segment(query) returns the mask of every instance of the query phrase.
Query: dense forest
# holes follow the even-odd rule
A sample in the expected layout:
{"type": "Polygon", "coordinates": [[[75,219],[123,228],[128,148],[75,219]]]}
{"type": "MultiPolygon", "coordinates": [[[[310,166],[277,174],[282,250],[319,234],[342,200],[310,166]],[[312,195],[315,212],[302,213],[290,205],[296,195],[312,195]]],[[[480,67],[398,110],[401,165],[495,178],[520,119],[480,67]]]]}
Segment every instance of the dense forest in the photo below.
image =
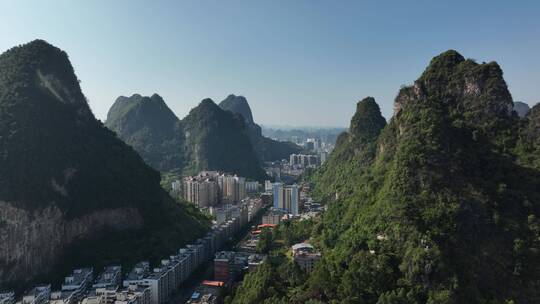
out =
{"type": "Polygon", "coordinates": [[[272,259],[264,267],[249,275],[250,279],[269,288],[243,281],[228,301],[234,303],[540,303],[540,105],[536,105],[523,119],[513,112],[513,101],[498,64],[494,62],[479,64],[451,50],[434,58],[420,77],[410,86],[403,87],[396,97],[394,115],[387,124],[373,98],[367,98],[359,102],[348,132],[339,136],[336,147],[327,162],[309,178],[315,185],[315,196],[329,206],[328,210],[310,230],[308,238],[322,251],[323,257],[310,275],[297,281],[294,274],[287,275],[283,267],[289,262],[272,259]]]}

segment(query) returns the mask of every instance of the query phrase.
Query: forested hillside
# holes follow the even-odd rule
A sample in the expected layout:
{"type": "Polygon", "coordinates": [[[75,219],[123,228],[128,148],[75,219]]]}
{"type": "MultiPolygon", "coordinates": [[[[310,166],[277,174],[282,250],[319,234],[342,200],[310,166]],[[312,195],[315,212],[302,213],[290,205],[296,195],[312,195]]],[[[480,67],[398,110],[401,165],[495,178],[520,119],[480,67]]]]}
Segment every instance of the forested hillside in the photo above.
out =
{"type": "MultiPolygon", "coordinates": [[[[317,195],[329,205],[329,209],[311,232],[311,239],[322,251],[323,257],[307,280],[292,285],[268,296],[264,303],[534,303],[540,302],[540,173],[538,160],[540,128],[537,105],[525,119],[513,112],[513,101],[498,64],[494,62],[480,64],[464,58],[456,51],[448,51],[434,58],[424,72],[413,85],[402,88],[396,98],[394,115],[386,126],[373,99],[367,98],[359,103],[349,131],[341,135],[336,148],[325,165],[313,177],[317,195]]],[[[237,294],[254,291],[247,286],[238,289],[232,303],[256,303],[237,294]]]]}
{"type": "Polygon", "coordinates": [[[17,288],[22,288],[26,282],[53,273],[58,277],[77,266],[99,266],[112,261],[126,265],[144,258],[155,261],[168,255],[205,232],[210,224],[200,214],[189,212],[181,205],[177,204],[160,186],[160,174],[147,166],[135,151],[120,140],[94,117],[80,88],[78,80],[66,53],[42,40],[37,40],[27,44],[13,48],[0,55],[0,245],[0,286],[10,281],[17,288]]]}

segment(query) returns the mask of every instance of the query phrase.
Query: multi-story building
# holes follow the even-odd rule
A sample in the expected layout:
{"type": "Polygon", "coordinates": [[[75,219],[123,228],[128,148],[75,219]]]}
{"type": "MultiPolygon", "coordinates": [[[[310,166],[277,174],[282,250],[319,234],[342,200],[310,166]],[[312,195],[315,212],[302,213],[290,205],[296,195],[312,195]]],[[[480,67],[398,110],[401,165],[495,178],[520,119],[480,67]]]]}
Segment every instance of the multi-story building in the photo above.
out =
{"type": "Polygon", "coordinates": [[[181,249],[180,249],[178,254],[177,256],[180,264],[181,274],[181,278],[180,280],[182,283],[188,278],[192,271],[191,260],[191,256],[182,250],[186,250],[183,248],[181,249]]]}
{"type": "Polygon", "coordinates": [[[208,177],[188,177],[183,180],[183,195],[184,199],[188,201],[193,203],[200,208],[214,206],[218,203],[218,185],[217,181],[208,177]]]}
{"type": "Polygon", "coordinates": [[[290,155],[289,164],[291,166],[300,166],[304,168],[311,167],[315,167],[319,165],[320,165],[320,158],[318,155],[304,154],[292,154],[290,155]]]}
{"type": "Polygon", "coordinates": [[[262,207],[262,199],[258,198],[256,199],[250,199],[248,202],[247,208],[248,210],[248,214],[247,221],[249,222],[253,221],[255,217],[258,213],[259,211],[262,207]]]}
{"type": "Polygon", "coordinates": [[[15,295],[13,291],[7,291],[5,292],[0,292],[0,304],[14,304],[15,302],[15,295]]]}
{"type": "Polygon", "coordinates": [[[51,285],[50,284],[48,285],[43,285],[37,286],[32,289],[26,294],[23,296],[22,300],[22,304],[46,304],[48,303],[50,299],[51,289],[51,285]]]}
{"type": "Polygon", "coordinates": [[[313,246],[307,243],[299,243],[292,246],[293,256],[295,262],[299,265],[301,269],[309,273],[312,271],[316,262],[321,259],[321,253],[314,250],[313,246]]]}
{"type": "Polygon", "coordinates": [[[119,290],[119,285],[109,285],[111,286],[103,287],[99,287],[94,289],[90,291],[89,296],[96,299],[100,299],[100,301],[104,304],[113,304],[116,300],[116,295],[119,290]]]}
{"type": "Polygon", "coordinates": [[[176,274],[176,267],[179,265],[168,259],[163,259],[162,261],[161,259],[161,264],[160,268],[166,273],[166,279],[163,283],[167,284],[167,292],[166,296],[167,298],[171,296],[173,292],[177,289],[176,274]]]}
{"type": "Polygon", "coordinates": [[[272,191],[273,195],[273,207],[276,209],[284,209],[284,199],[283,184],[281,183],[275,183],[274,182],[272,191]]]}
{"type": "Polygon", "coordinates": [[[260,254],[252,254],[248,256],[248,270],[251,271],[252,271],[264,262],[266,258],[266,255],[260,254]]]}
{"type": "Polygon", "coordinates": [[[80,304],[106,304],[106,299],[104,295],[100,294],[96,294],[96,292],[94,291],[90,291],[80,302],[80,304]]]}
{"type": "Polygon", "coordinates": [[[51,292],[50,297],[49,304],[74,304],[79,302],[75,299],[75,292],[73,291],[53,291],[55,292],[51,292]]]}
{"type": "MultiPolygon", "coordinates": [[[[180,249],[179,250],[179,255],[182,256],[182,260],[185,262],[182,262],[183,267],[186,271],[185,273],[187,274],[191,274],[196,268],[195,254],[194,253],[191,249],[187,248],[182,248],[180,249]]],[[[188,278],[187,277],[188,275],[184,277],[188,278]]]]}
{"type": "Polygon", "coordinates": [[[150,275],[144,279],[144,284],[150,288],[151,294],[151,304],[161,304],[166,302],[170,293],[169,292],[169,271],[165,268],[154,268],[150,275]]]}
{"type": "Polygon", "coordinates": [[[320,163],[321,165],[325,163],[327,159],[328,155],[328,152],[324,151],[323,151],[319,153],[319,157],[320,163]]]}
{"type": "Polygon", "coordinates": [[[233,259],[233,253],[228,251],[223,251],[215,253],[214,264],[214,280],[221,281],[227,283],[230,279],[230,265],[233,259]]]}
{"type": "Polygon", "coordinates": [[[118,287],[121,281],[121,266],[106,266],[103,271],[94,282],[94,283],[91,287],[95,289],[99,288],[118,287]]]}
{"type": "Polygon", "coordinates": [[[285,186],[280,183],[275,183],[273,189],[273,207],[276,209],[286,210],[288,212],[294,215],[298,215],[299,211],[299,207],[300,193],[298,185],[289,185],[285,186]]]}
{"type": "MultiPolygon", "coordinates": [[[[75,269],[71,275],[65,277],[65,279],[60,289],[64,292],[68,292],[73,293],[68,297],[77,303],[82,296],[84,292],[89,286],[93,278],[93,268],[83,268],[79,269],[75,269]]],[[[66,297],[68,293],[64,293],[64,295],[60,294],[54,294],[60,298],[66,297]]]]}
{"type": "Polygon", "coordinates": [[[267,193],[271,193],[273,188],[273,183],[269,180],[265,180],[265,192],[267,193]]]}
{"type": "Polygon", "coordinates": [[[116,299],[113,304],[152,304],[151,300],[151,292],[150,287],[145,285],[131,284],[126,288],[116,293],[116,299]]]}
{"type": "Polygon", "coordinates": [[[144,282],[144,278],[146,278],[150,273],[150,267],[149,262],[145,261],[140,261],[142,262],[137,263],[127,275],[124,279],[123,282],[123,287],[129,287],[130,285],[143,284],[144,282]]]}
{"type": "Polygon", "coordinates": [[[245,188],[247,193],[254,193],[259,192],[260,187],[260,183],[256,181],[246,181],[245,184],[245,188]]]}
{"type": "Polygon", "coordinates": [[[248,264],[248,258],[249,254],[244,253],[240,252],[228,251],[220,251],[215,254],[214,263],[214,280],[226,283],[232,281],[241,274],[248,264]]]}
{"type": "Polygon", "coordinates": [[[181,256],[177,255],[172,255],[168,258],[171,262],[171,268],[173,272],[174,276],[174,284],[175,284],[174,288],[176,289],[180,288],[184,280],[183,276],[184,276],[182,267],[181,256]]]}
{"type": "Polygon", "coordinates": [[[176,180],[172,182],[171,185],[172,192],[176,194],[179,194],[183,192],[183,186],[182,181],[178,180],[176,180]]]}
{"type": "Polygon", "coordinates": [[[268,212],[262,216],[262,224],[265,225],[269,225],[267,224],[274,225],[278,225],[283,217],[284,213],[276,209],[269,212],[268,212]]]}
{"type": "Polygon", "coordinates": [[[299,187],[295,184],[296,185],[285,186],[284,189],[284,209],[286,210],[293,215],[298,215],[299,213],[299,206],[300,196],[299,187]]]}
{"type": "Polygon", "coordinates": [[[236,176],[226,175],[223,174],[218,177],[218,182],[221,192],[222,197],[222,201],[232,203],[240,202],[242,200],[246,197],[246,189],[245,178],[236,176]]]}
{"type": "Polygon", "coordinates": [[[195,204],[200,208],[216,206],[219,202],[231,203],[235,203],[239,202],[245,198],[247,192],[257,192],[261,186],[257,181],[250,182],[246,182],[245,178],[233,175],[222,174],[216,171],[203,171],[195,176],[187,177],[183,179],[180,187],[180,181],[176,181],[172,183],[173,192],[182,193],[182,197],[186,200],[195,204]]]}

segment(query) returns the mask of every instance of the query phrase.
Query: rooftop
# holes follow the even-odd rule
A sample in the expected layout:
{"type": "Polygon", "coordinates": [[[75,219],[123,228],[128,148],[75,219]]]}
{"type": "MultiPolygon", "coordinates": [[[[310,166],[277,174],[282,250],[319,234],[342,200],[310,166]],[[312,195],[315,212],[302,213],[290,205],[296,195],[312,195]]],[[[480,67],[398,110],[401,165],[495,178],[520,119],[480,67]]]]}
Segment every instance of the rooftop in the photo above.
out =
{"type": "Polygon", "coordinates": [[[118,285],[119,281],[121,277],[121,266],[106,266],[103,271],[95,281],[93,285],[94,288],[99,287],[104,287],[118,285]]]}
{"type": "Polygon", "coordinates": [[[143,261],[136,264],[126,277],[125,280],[140,280],[147,276],[148,275],[150,271],[149,262],[145,261],[143,261]]]}
{"type": "Polygon", "coordinates": [[[293,244],[292,249],[294,251],[310,249],[313,250],[314,248],[311,244],[307,243],[298,243],[294,245],[293,244]]]}
{"type": "Polygon", "coordinates": [[[220,287],[224,285],[224,282],[222,281],[215,281],[205,280],[201,283],[204,285],[209,286],[220,287]]]}
{"type": "Polygon", "coordinates": [[[75,269],[71,275],[65,277],[64,283],[62,285],[62,290],[64,291],[78,289],[82,287],[92,279],[93,273],[93,268],[81,268],[79,269],[75,269]]]}

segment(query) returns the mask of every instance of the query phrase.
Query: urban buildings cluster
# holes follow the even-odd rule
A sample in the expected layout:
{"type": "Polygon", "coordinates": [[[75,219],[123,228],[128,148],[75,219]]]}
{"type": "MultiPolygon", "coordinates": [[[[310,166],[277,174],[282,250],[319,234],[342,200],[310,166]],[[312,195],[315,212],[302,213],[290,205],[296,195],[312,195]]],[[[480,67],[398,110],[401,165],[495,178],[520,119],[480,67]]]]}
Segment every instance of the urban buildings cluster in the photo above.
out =
{"type": "Polygon", "coordinates": [[[305,154],[291,154],[289,158],[289,165],[292,166],[300,166],[303,168],[311,168],[319,166],[321,163],[321,159],[319,155],[305,154]]]}
{"type": "MultiPolygon", "coordinates": [[[[293,185],[286,185],[265,180],[264,191],[258,199],[250,199],[243,201],[255,200],[259,204],[248,204],[258,211],[260,205],[276,205],[262,214],[262,223],[256,226],[234,247],[236,251],[223,251],[215,253],[213,269],[213,278],[203,280],[194,290],[188,303],[193,304],[203,304],[222,303],[224,292],[238,280],[242,278],[244,273],[253,269],[265,261],[266,256],[258,253],[258,246],[263,229],[275,229],[282,221],[295,220],[301,220],[315,216],[325,209],[319,204],[313,201],[309,195],[309,184],[293,185]],[[295,215],[291,212],[300,201],[304,202],[303,211],[295,215]]],[[[293,247],[294,261],[306,272],[311,272],[315,264],[320,259],[321,254],[315,251],[310,244],[298,244],[293,247]]],[[[225,214],[231,213],[234,207],[226,205],[212,210],[216,217],[216,221],[220,223],[220,218],[225,214]]]]}
{"type": "Polygon", "coordinates": [[[241,212],[246,212],[247,214],[248,221],[252,221],[264,205],[262,198],[246,198],[240,203],[235,205],[231,204],[225,204],[220,206],[208,208],[209,214],[213,216],[218,224],[222,223],[227,219],[232,217],[236,217],[241,212]]]}
{"type": "Polygon", "coordinates": [[[10,304],[15,302],[15,296],[14,292],[10,291],[6,292],[0,292],[0,304],[10,304]]]}
{"type": "Polygon", "coordinates": [[[242,274],[248,271],[254,270],[258,266],[263,263],[266,257],[265,255],[246,252],[226,251],[217,252],[214,259],[214,280],[229,284],[238,278],[242,274]]]}
{"type": "Polygon", "coordinates": [[[285,159],[280,161],[265,162],[265,170],[266,174],[276,181],[288,183],[294,182],[306,169],[315,168],[319,166],[325,162],[328,155],[327,151],[322,151],[315,154],[293,154],[289,155],[289,159],[285,159]]]}
{"type": "MultiPolygon", "coordinates": [[[[196,287],[187,303],[192,304],[203,304],[222,303],[224,291],[232,287],[236,281],[242,277],[245,273],[254,269],[265,261],[267,255],[255,253],[254,247],[247,250],[241,245],[236,248],[240,251],[220,251],[215,254],[213,262],[213,276],[212,280],[205,279],[196,287]]],[[[247,239],[251,240],[258,237],[252,234],[248,234],[247,239]]],[[[239,244],[242,244],[247,240],[245,239],[239,244]]]]}
{"type": "MultiPolygon", "coordinates": [[[[142,304],[161,304],[167,302],[179,289],[195,270],[204,263],[213,259],[215,254],[234,236],[240,232],[249,222],[250,202],[246,201],[236,206],[231,206],[222,221],[214,224],[212,228],[205,236],[186,246],[164,259],[155,267],[151,267],[149,262],[145,261],[138,262],[129,272],[124,274],[121,266],[114,265],[105,267],[100,274],[95,277],[93,268],[86,268],[76,269],[66,277],[60,291],[51,291],[51,285],[40,285],[33,288],[22,296],[19,301],[15,301],[15,294],[11,292],[0,293],[0,304],[142,304]]],[[[257,210],[261,205],[251,206],[251,210],[257,210]]]]}
{"type": "Polygon", "coordinates": [[[284,219],[285,215],[283,211],[274,209],[270,209],[267,213],[263,215],[262,220],[262,224],[265,225],[279,225],[282,220],[284,219]]]}
{"type": "Polygon", "coordinates": [[[173,192],[182,197],[187,201],[191,202],[200,208],[206,208],[216,206],[223,203],[236,203],[241,201],[246,198],[248,193],[258,192],[260,188],[260,184],[256,181],[246,181],[245,177],[241,177],[234,175],[229,175],[215,171],[202,171],[198,175],[186,177],[181,180],[177,180],[172,183],[172,188],[173,192]]]}

